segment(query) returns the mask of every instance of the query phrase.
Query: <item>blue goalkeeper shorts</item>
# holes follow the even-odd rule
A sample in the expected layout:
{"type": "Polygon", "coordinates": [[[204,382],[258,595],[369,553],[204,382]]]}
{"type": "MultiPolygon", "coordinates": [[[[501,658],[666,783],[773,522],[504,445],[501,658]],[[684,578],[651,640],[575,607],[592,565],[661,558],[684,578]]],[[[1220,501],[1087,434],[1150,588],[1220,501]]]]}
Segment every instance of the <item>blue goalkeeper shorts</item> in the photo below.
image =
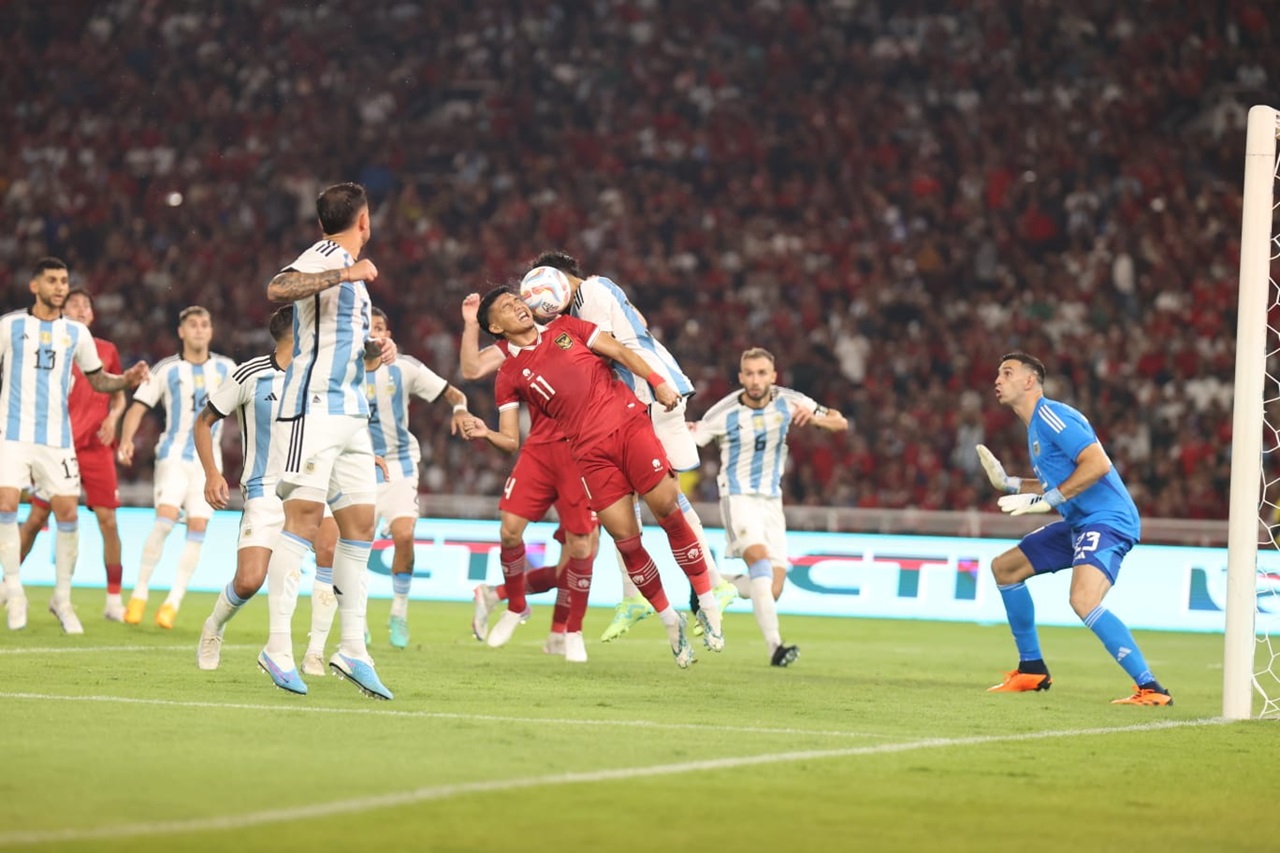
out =
{"type": "Polygon", "coordinates": [[[1087,525],[1074,529],[1065,521],[1058,521],[1030,533],[1021,540],[1019,547],[1029,560],[1036,574],[1045,574],[1082,564],[1094,566],[1104,573],[1113,585],[1116,581],[1122,560],[1135,544],[1134,540],[1104,525],[1087,525]]]}

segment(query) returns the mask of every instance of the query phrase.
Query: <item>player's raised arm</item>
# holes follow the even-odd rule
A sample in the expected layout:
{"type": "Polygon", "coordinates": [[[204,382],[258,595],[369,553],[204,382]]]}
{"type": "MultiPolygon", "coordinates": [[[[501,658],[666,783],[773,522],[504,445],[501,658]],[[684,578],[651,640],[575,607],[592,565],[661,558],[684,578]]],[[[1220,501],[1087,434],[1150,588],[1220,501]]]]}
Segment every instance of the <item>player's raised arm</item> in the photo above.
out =
{"type": "Polygon", "coordinates": [[[348,267],[334,269],[311,273],[300,272],[292,269],[285,270],[275,276],[267,285],[267,296],[270,301],[280,303],[294,302],[307,298],[327,289],[348,281],[358,281],[371,282],[377,279],[378,272],[376,266],[369,259],[363,259],[348,267]]]}
{"type": "Polygon", "coordinates": [[[225,416],[211,405],[207,403],[196,419],[193,426],[193,441],[198,458],[204,470],[206,479],[204,493],[206,501],[215,509],[225,509],[229,501],[229,489],[225,478],[215,463],[212,433],[213,426],[225,416]]]}
{"type": "Polygon", "coordinates": [[[666,379],[652,368],[644,358],[619,342],[609,333],[601,331],[593,336],[590,346],[593,352],[617,362],[638,376],[644,376],[653,390],[655,399],[669,412],[680,402],[680,396],[666,379]]]}
{"type": "Polygon", "coordinates": [[[502,364],[503,356],[496,346],[489,345],[481,349],[479,345],[479,335],[480,329],[477,317],[477,313],[480,302],[480,295],[472,292],[463,300],[461,312],[464,324],[460,342],[460,371],[463,378],[469,380],[476,380],[494,374],[502,364]]]}

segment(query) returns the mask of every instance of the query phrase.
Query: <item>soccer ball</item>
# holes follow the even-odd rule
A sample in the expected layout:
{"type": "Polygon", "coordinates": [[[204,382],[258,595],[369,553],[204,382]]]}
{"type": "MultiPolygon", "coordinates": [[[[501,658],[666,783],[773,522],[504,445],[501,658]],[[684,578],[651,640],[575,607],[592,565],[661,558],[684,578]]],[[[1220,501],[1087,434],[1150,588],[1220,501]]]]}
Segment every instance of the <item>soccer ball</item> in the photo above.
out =
{"type": "Polygon", "coordinates": [[[562,271],[552,267],[543,266],[534,268],[525,275],[520,284],[520,297],[539,320],[549,320],[564,312],[568,305],[572,294],[572,288],[568,279],[562,271]]]}

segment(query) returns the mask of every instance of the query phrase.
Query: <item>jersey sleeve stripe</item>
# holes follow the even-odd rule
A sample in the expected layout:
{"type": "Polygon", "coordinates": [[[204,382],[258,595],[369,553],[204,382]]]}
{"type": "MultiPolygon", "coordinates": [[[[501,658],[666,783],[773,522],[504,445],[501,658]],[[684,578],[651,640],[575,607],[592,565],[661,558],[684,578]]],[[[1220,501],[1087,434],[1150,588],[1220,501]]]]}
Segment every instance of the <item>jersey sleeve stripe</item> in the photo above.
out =
{"type": "Polygon", "coordinates": [[[1046,407],[1042,407],[1040,413],[1043,420],[1056,432],[1060,433],[1066,428],[1065,424],[1056,413],[1054,413],[1046,407]]]}

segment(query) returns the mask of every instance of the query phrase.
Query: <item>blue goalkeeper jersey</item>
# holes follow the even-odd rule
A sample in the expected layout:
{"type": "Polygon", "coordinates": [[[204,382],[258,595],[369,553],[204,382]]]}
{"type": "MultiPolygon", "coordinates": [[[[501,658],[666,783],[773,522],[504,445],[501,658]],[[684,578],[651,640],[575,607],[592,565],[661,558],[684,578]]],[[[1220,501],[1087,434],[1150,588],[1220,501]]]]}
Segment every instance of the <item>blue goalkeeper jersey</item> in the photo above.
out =
{"type": "MultiPolygon", "coordinates": [[[[1076,469],[1078,456],[1088,446],[1099,441],[1098,437],[1088,421],[1079,411],[1061,402],[1043,398],[1038,402],[1028,425],[1028,443],[1030,458],[1037,477],[1046,492],[1061,485],[1076,469]]],[[[1140,538],[1141,527],[1138,511],[1119,474],[1113,467],[1106,475],[1083,492],[1060,505],[1057,509],[1073,528],[1096,524],[1104,525],[1136,541],[1140,538]]]]}

